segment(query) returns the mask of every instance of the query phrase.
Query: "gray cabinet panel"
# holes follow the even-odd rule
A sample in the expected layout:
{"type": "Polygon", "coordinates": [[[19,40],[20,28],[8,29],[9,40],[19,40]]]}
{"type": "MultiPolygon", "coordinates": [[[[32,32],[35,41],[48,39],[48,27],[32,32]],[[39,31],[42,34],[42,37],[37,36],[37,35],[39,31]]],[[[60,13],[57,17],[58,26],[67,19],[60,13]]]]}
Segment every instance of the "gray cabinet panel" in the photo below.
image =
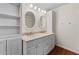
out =
{"type": "Polygon", "coordinates": [[[50,37],[51,41],[51,49],[53,49],[56,43],[55,40],[55,35],[53,35],[50,37]]]}
{"type": "Polygon", "coordinates": [[[36,51],[37,45],[37,40],[30,40],[32,41],[28,41],[26,45],[27,45],[27,55],[36,55],[36,51]]]}
{"type": "Polygon", "coordinates": [[[0,55],[6,55],[6,40],[2,40],[1,42],[0,40],[0,55]]]}
{"type": "Polygon", "coordinates": [[[21,55],[22,53],[22,40],[19,38],[15,38],[17,39],[11,39],[7,40],[7,54],[10,55],[21,55]]]}
{"type": "Polygon", "coordinates": [[[41,45],[37,47],[36,52],[37,55],[43,55],[43,47],[41,45]]]}
{"type": "Polygon", "coordinates": [[[47,54],[54,48],[55,44],[55,40],[53,35],[49,35],[51,36],[47,36],[47,38],[44,38],[48,41],[45,41],[44,50],[44,55],[47,54]]]}
{"type": "Polygon", "coordinates": [[[48,54],[49,52],[48,53],[49,46],[45,47],[44,48],[44,55],[48,54]]]}
{"type": "Polygon", "coordinates": [[[27,55],[36,55],[36,48],[34,47],[29,47],[31,48],[27,48],[27,55]]]}
{"type": "Polygon", "coordinates": [[[40,37],[37,41],[38,45],[37,43],[37,55],[43,55],[43,48],[44,46],[42,42],[43,39],[41,38],[40,40],[40,37]]]}

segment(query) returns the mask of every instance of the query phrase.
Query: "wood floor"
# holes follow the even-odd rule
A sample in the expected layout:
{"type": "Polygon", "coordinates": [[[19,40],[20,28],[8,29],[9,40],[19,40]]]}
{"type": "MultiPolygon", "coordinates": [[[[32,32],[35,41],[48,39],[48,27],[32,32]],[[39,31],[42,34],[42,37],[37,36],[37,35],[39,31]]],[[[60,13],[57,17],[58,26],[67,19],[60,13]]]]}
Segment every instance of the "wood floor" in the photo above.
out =
{"type": "Polygon", "coordinates": [[[48,55],[79,55],[77,54],[72,52],[63,48],[56,46],[55,47],[48,55]]]}

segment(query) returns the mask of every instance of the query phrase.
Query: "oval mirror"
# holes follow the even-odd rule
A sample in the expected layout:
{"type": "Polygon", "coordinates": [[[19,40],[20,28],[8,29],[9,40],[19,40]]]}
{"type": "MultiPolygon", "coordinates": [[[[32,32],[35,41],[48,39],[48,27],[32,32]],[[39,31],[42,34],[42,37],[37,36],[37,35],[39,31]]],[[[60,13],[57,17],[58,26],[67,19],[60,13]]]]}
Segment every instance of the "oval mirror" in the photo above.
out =
{"type": "Polygon", "coordinates": [[[45,28],[46,23],[46,19],[45,21],[44,16],[41,16],[39,22],[39,26],[41,29],[45,28]]]}
{"type": "Polygon", "coordinates": [[[29,11],[29,13],[28,11],[25,15],[25,24],[28,28],[32,28],[35,24],[35,17],[33,13],[29,11]]]}

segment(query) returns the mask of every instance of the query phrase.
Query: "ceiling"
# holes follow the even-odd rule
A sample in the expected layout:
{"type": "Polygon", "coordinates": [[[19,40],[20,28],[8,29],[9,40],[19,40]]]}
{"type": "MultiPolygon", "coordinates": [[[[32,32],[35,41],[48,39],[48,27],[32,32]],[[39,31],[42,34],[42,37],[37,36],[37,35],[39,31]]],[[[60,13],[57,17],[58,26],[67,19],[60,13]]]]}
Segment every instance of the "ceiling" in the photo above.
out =
{"type": "MultiPolygon", "coordinates": [[[[37,6],[37,7],[42,9],[48,11],[50,10],[61,6],[66,4],[68,3],[31,3],[35,6],[37,6]]],[[[21,4],[19,3],[11,3],[12,5],[19,6],[21,4]]],[[[27,2],[27,4],[28,4],[28,3],[27,2]]]]}
{"type": "Polygon", "coordinates": [[[33,5],[45,10],[48,11],[50,10],[61,6],[66,4],[68,3],[33,3],[33,5]]]}

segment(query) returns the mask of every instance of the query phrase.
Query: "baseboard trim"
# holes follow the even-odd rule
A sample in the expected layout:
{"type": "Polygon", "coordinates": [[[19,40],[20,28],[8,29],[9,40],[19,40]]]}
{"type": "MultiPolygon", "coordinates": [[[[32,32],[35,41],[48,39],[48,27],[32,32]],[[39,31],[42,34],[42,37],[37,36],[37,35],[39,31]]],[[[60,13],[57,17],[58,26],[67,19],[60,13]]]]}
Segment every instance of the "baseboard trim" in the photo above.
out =
{"type": "Polygon", "coordinates": [[[79,52],[66,47],[59,45],[55,45],[57,46],[69,51],[70,51],[78,55],[79,55],[79,52]]]}

